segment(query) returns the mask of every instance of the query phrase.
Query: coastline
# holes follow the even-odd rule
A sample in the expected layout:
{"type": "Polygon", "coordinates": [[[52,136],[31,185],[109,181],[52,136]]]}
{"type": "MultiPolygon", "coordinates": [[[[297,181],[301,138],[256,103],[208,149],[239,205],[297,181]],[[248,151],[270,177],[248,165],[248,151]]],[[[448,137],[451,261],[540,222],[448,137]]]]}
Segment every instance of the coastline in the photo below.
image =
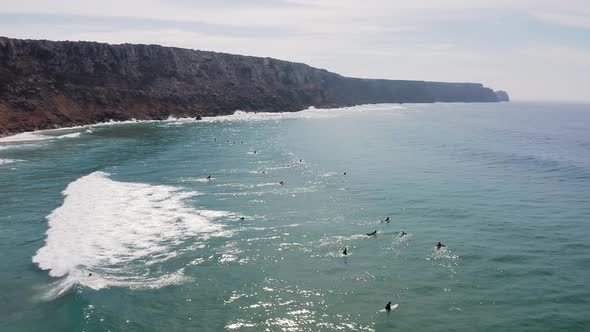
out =
{"type": "Polygon", "coordinates": [[[26,40],[0,37],[0,132],[5,136],[30,131],[68,126],[87,125],[112,120],[125,121],[133,119],[150,120],[165,120],[170,116],[195,118],[233,114],[238,109],[248,112],[296,112],[308,107],[329,108],[378,103],[487,102],[494,103],[502,101],[497,92],[481,83],[375,79],[347,77],[308,65],[269,58],[254,57],[151,45],[131,44],[114,45],[94,42],[58,42],[43,40],[26,40]]]}

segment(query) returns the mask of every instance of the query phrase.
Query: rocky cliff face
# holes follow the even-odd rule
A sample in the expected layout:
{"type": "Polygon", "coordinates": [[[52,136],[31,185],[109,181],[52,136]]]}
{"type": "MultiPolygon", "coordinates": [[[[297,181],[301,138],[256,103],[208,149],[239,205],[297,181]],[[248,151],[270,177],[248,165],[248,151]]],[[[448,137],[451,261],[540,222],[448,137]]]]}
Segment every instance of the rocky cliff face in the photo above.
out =
{"type": "Polygon", "coordinates": [[[206,116],[230,114],[237,110],[278,112],[302,110],[310,106],[321,107],[337,107],[368,103],[449,102],[498,102],[496,93],[480,84],[358,79],[346,77],[302,64],[271,59],[148,45],[113,45],[90,42],[58,42],[39,40],[22,40],[0,37],[0,136],[24,131],[93,123],[110,120],[143,119],[162,119],[171,116],[206,116]]]}
{"type": "Polygon", "coordinates": [[[499,91],[495,91],[497,98],[499,102],[509,102],[510,99],[508,94],[507,92],[502,90],[497,90],[499,91]]]}

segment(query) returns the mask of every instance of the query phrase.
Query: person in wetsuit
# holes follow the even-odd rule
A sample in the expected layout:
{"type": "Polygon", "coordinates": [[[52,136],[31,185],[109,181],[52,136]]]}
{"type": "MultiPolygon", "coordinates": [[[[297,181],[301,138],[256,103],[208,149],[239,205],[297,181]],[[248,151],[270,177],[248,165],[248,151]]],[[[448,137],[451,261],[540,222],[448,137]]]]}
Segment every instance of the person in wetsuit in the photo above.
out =
{"type": "Polygon", "coordinates": [[[347,251],[347,247],[345,247],[342,253],[342,254],[346,256],[348,254],[347,251]]]}
{"type": "Polygon", "coordinates": [[[400,238],[408,234],[404,231],[403,230],[400,234],[400,238]]]}
{"type": "Polygon", "coordinates": [[[366,233],[367,236],[376,236],[377,232],[377,230],[372,231],[374,232],[366,233]]]}
{"type": "Polygon", "coordinates": [[[446,245],[444,245],[440,242],[438,242],[436,246],[437,250],[441,249],[442,247],[446,247],[446,245]]]}
{"type": "Polygon", "coordinates": [[[391,306],[392,304],[390,300],[385,307],[385,310],[389,312],[390,311],[392,310],[391,306]]]}

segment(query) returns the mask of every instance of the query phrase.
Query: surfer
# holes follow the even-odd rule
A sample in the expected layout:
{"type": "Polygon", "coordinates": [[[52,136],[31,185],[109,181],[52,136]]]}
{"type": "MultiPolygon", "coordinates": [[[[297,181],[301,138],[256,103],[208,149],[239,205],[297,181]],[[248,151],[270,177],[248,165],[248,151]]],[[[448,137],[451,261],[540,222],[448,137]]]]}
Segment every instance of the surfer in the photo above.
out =
{"type": "Polygon", "coordinates": [[[400,238],[408,234],[406,232],[402,230],[402,232],[400,234],[400,238]]]}
{"type": "Polygon", "coordinates": [[[347,247],[345,247],[342,253],[342,254],[346,256],[348,254],[347,251],[347,247]]]}
{"type": "Polygon", "coordinates": [[[212,180],[211,179],[211,175],[208,175],[207,178],[208,181],[212,180]]]}
{"type": "Polygon", "coordinates": [[[386,305],[385,308],[386,311],[390,312],[392,309],[392,304],[390,300],[386,305]]]}
{"type": "Polygon", "coordinates": [[[257,151],[255,149],[253,153],[255,156],[257,153],[257,151]]]}
{"type": "Polygon", "coordinates": [[[89,275],[89,277],[92,276],[92,273],[89,273],[88,277],[89,275]]]}
{"type": "Polygon", "coordinates": [[[343,175],[347,175],[347,172],[344,172],[343,175]]]}
{"type": "Polygon", "coordinates": [[[284,185],[286,183],[284,181],[280,181],[279,183],[280,185],[284,185]]]}
{"type": "Polygon", "coordinates": [[[244,221],[245,219],[246,218],[242,216],[241,218],[240,216],[240,221],[244,221]]]}
{"type": "Polygon", "coordinates": [[[383,220],[381,220],[381,223],[386,222],[386,223],[390,223],[390,217],[387,217],[383,220]]]}
{"type": "Polygon", "coordinates": [[[372,231],[374,232],[366,233],[367,236],[376,236],[377,234],[377,230],[372,231]]]}
{"type": "Polygon", "coordinates": [[[302,163],[303,162],[302,159],[299,159],[299,162],[302,163]]]}
{"type": "Polygon", "coordinates": [[[442,247],[446,247],[446,245],[444,245],[440,242],[438,242],[436,246],[437,250],[441,249],[442,247]]]}

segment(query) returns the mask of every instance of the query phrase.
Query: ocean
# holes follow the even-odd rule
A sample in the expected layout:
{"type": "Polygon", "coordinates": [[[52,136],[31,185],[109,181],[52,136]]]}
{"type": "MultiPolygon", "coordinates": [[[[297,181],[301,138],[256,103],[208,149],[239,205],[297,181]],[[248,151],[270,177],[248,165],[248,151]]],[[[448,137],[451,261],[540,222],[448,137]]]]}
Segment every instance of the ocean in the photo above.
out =
{"type": "Polygon", "coordinates": [[[547,331],[590,331],[590,105],[576,104],[515,102],[483,104],[385,104],[278,114],[244,113],[213,118],[117,123],[18,135],[0,140],[0,331],[547,331]],[[383,309],[388,301],[399,306],[389,313],[383,309]],[[439,241],[447,247],[434,248],[439,241]]]}

